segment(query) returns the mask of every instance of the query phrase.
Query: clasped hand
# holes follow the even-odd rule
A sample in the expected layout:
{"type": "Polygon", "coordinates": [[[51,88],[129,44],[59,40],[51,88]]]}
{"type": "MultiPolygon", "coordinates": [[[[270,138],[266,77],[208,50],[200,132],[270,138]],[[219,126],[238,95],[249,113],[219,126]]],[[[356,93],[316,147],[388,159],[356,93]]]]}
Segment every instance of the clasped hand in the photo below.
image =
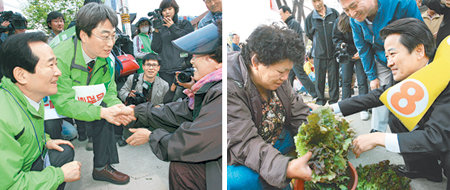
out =
{"type": "Polygon", "coordinates": [[[130,123],[131,121],[136,120],[135,116],[134,115],[134,105],[126,106],[123,104],[119,104],[106,108],[101,108],[101,118],[102,118],[108,121],[108,122],[118,126],[121,125],[126,125],[130,123]]]}

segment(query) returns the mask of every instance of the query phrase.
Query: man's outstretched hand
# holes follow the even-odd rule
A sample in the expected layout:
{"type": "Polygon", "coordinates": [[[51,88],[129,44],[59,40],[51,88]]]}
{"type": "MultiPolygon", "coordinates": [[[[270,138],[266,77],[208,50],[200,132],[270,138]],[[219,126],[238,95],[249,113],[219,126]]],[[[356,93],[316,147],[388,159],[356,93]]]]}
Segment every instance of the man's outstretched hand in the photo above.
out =
{"type": "Polygon", "coordinates": [[[119,104],[106,108],[101,108],[101,118],[107,120],[108,122],[118,126],[121,125],[126,125],[130,123],[132,121],[137,119],[134,116],[134,105],[126,106],[123,104],[119,104]]]}

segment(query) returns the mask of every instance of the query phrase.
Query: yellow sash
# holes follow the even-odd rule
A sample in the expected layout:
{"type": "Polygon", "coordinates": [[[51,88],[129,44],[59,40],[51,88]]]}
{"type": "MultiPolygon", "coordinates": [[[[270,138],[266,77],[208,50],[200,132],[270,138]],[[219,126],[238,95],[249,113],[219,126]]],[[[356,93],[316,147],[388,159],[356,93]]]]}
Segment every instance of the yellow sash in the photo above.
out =
{"type": "Polygon", "coordinates": [[[447,86],[450,80],[450,35],[447,38],[443,40],[438,48],[432,63],[417,71],[404,80],[385,91],[380,97],[380,99],[383,103],[406,127],[410,131],[414,130],[417,124],[428,110],[435,100],[447,86]]]}

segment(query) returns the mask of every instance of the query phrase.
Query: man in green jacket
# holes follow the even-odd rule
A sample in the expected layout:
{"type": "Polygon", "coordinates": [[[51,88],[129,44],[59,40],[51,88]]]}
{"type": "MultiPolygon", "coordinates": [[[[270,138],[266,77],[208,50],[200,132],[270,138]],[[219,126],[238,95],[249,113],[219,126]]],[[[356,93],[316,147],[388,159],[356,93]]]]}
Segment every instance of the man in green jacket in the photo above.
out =
{"type": "Polygon", "coordinates": [[[114,81],[114,62],[111,53],[116,38],[115,29],[118,21],[115,12],[110,8],[105,5],[94,3],[89,3],[81,8],[76,17],[76,35],[62,42],[53,48],[58,62],[58,68],[61,70],[62,74],[58,83],[58,93],[50,97],[56,110],[59,114],[78,120],[85,121],[92,129],[94,161],[94,168],[92,174],[95,180],[106,181],[117,184],[125,184],[129,182],[129,176],[114,169],[110,166],[119,162],[117,148],[115,144],[114,131],[114,125],[127,124],[135,117],[121,114],[122,109],[126,108],[117,97],[116,85],[114,81]]]}
{"type": "Polygon", "coordinates": [[[46,96],[57,93],[56,83],[61,73],[57,66],[56,58],[51,48],[46,43],[48,38],[42,33],[29,33],[17,34],[8,38],[5,42],[0,52],[0,63],[4,77],[0,85],[0,104],[2,108],[0,112],[0,189],[63,189],[66,182],[72,182],[80,179],[80,170],[81,164],[77,161],[73,161],[74,155],[73,145],[69,141],[61,140],[51,140],[44,130],[44,107],[41,100],[46,96]]]}

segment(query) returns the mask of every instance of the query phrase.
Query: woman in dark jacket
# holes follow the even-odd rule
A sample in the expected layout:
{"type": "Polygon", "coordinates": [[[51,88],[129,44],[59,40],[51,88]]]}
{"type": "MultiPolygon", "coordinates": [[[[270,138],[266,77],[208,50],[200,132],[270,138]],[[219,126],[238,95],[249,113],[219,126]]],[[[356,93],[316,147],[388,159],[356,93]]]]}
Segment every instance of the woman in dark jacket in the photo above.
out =
{"type": "Polygon", "coordinates": [[[310,159],[311,153],[294,160],[284,154],[294,150],[293,137],[297,132],[298,127],[305,121],[310,109],[304,103],[301,97],[294,93],[287,80],[289,72],[293,66],[293,61],[298,59],[302,56],[297,52],[304,52],[304,48],[301,44],[298,35],[294,31],[273,26],[259,26],[250,36],[240,52],[235,52],[228,55],[227,134],[227,150],[228,156],[227,177],[228,189],[260,189],[267,188],[272,189],[283,188],[287,186],[291,178],[301,178],[307,180],[311,178],[311,170],[306,163],[310,159]]]}
{"type": "Polygon", "coordinates": [[[166,81],[171,85],[175,82],[175,71],[180,71],[188,67],[185,62],[188,57],[188,54],[174,47],[171,41],[175,40],[195,30],[194,29],[190,22],[186,20],[178,20],[178,15],[179,7],[175,0],[163,0],[160,5],[162,20],[159,21],[163,24],[156,24],[154,20],[153,26],[155,29],[153,33],[153,39],[151,45],[152,50],[156,52],[160,55],[161,59],[161,67],[159,72],[159,76],[166,81]]]}
{"type": "Polygon", "coordinates": [[[150,103],[144,103],[135,107],[134,114],[137,119],[138,125],[148,126],[150,128],[130,129],[134,134],[127,139],[127,143],[134,146],[149,143],[154,154],[163,161],[170,161],[169,178],[170,189],[205,189],[212,190],[221,189],[222,133],[222,61],[221,34],[215,24],[210,24],[188,35],[173,42],[178,47],[186,52],[193,53],[194,57],[191,61],[195,69],[194,76],[195,84],[184,92],[189,96],[182,101],[166,104],[160,107],[155,107],[150,103]],[[197,36],[202,37],[200,41],[197,36]]]}

